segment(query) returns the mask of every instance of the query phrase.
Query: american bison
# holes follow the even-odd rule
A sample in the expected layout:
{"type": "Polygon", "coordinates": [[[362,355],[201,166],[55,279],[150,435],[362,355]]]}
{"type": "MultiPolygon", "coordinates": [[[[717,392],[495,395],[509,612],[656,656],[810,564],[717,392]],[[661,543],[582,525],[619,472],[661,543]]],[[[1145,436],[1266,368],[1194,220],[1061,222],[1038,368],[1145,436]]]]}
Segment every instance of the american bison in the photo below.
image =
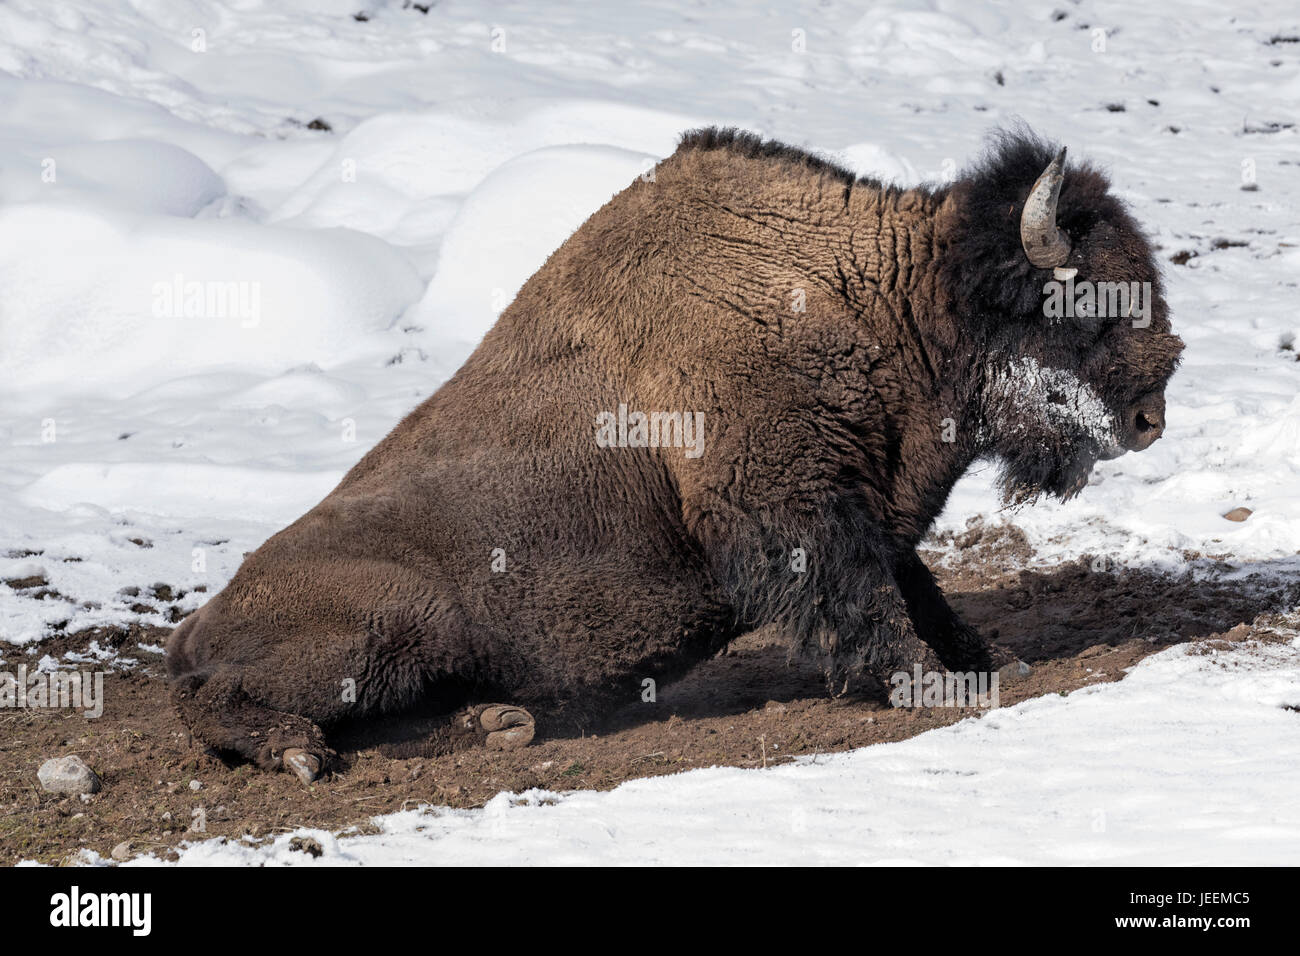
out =
{"type": "Polygon", "coordinates": [[[779,624],[795,651],[820,655],[831,692],[877,687],[920,660],[966,670],[993,667],[989,646],[951,610],[915,550],[956,482],[977,458],[998,459],[1009,498],[1076,495],[1098,459],[1149,446],[1164,430],[1164,390],[1183,345],[1171,331],[1153,249],[1103,174],[1024,132],[1000,134],[974,168],[946,186],[902,189],[857,176],[811,153],[731,129],[687,133],[676,152],[593,214],[525,285],[460,370],[373,448],[322,502],[249,556],[227,587],[175,631],[167,651],[175,701],[196,737],[215,749],[313,780],[332,760],[324,730],[347,720],[428,707],[453,716],[429,747],[522,746],[538,731],[572,732],[638,696],[644,679],[668,680],[757,626],[779,624]],[[1064,319],[1046,314],[1046,289],[1057,281],[1135,284],[1149,293],[1140,317],[1081,306],[1064,319]]]}

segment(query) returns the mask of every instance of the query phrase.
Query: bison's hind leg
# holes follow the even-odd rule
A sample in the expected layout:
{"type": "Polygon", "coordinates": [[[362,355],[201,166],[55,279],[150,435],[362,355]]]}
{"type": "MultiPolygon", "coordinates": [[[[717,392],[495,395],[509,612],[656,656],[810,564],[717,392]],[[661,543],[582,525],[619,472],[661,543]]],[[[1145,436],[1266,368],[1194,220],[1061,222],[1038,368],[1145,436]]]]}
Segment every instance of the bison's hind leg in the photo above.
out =
{"type": "Polygon", "coordinates": [[[239,755],[265,770],[286,769],[305,784],[314,781],[328,766],[336,754],[326,746],[324,734],[316,724],[302,716],[275,710],[256,702],[245,693],[236,675],[218,672],[206,680],[197,676],[179,677],[173,684],[172,697],[184,721],[198,740],[220,752],[239,755]]]}

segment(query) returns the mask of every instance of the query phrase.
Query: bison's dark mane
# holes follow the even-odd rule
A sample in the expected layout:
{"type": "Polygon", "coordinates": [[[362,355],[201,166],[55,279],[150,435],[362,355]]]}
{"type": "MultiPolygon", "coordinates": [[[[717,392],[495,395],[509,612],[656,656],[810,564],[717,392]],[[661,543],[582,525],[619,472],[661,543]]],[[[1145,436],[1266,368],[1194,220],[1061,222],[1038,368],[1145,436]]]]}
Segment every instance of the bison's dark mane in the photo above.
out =
{"type": "MultiPolygon", "coordinates": [[[[1019,233],[1020,212],[1031,188],[1060,147],[1024,129],[995,132],[983,156],[948,188],[957,199],[954,220],[946,231],[946,244],[940,259],[943,282],[963,313],[975,318],[995,318],[1003,324],[1009,316],[1041,322],[1043,271],[1030,263],[1024,253],[1019,233]]],[[[1067,164],[1057,209],[1057,222],[1075,244],[1100,220],[1143,234],[1122,201],[1111,193],[1109,178],[1091,164],[1067,164]]]]}

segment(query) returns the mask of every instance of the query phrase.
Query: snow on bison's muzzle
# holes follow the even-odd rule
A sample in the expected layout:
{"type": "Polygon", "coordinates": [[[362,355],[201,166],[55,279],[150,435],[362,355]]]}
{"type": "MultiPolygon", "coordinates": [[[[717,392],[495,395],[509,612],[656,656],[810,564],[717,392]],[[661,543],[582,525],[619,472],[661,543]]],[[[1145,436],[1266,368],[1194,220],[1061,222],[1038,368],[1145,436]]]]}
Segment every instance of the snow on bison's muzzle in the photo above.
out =
{"type": "Polygon", "coordinates": [[[1152,248],[1102,174],[1027,135],[1000,135],[972,169],[947,186],[903,190],[860,178],[801,150],[729,130],[690,132],[675,153],[596,212],[530,279],[461,369],[363,458],[324,501],[249,556],[227,587],[174,633],[167,650],[176,703],[196,736],[210,747],[311,779],[330,766],[327,734],[340,723],[416,708],[449,716],[422,749],[525,746],[537,732],[582,729],[641,693],[645,679],[669,680],[750,628],[777,623],[795,651],[819,655],[831,690],[883,688],[891,674],[917,665],[977,672],[997,665],[983,639],[952,612],[915,549],[957,480],[977,458],[997,459],[1008,498],[1078,494],[1098,459],[1148,447],[1165,431],[1164,388],[1183,346],[1171,330],[1152,248]]]}

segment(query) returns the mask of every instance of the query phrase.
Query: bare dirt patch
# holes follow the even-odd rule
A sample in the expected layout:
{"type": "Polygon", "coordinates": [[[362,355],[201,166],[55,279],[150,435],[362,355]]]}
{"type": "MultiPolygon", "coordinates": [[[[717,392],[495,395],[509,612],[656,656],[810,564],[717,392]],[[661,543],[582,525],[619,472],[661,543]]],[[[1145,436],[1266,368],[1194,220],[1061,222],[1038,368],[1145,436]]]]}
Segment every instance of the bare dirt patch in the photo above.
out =
{"type": "MultiPolygon", "coordinates": [[[[631,703],[594,736],[545,740],[517,752],[466,751],[439,758],[392,759],[379,751],[379,744],[421,735],[429,725],[416,718],[379,725],[335,739],[347,766],[306,788],[289,774],[264,774],[249,766],[230,767],[192,742],[168,702],[160,658],[136,646],[165,644],[168,629],[138,627],[56,635],[40,644],[39,654],[84,653],[92,640],[140,663],[106,675],[104,715],[91,721],[72,711],[0,711],[0,862],[66,862],[81,846],[120,857],[153,852],[167,857],[180,842],[220,836],[261,839],[305,825],[333,830],[371,827],[369,817],[423,804],[477,807],[500,791],[609,789],[626,780],[715,765],[756,767],[908,737],[973,716],[969,708],[892,709],[882,700],[859,697],[829,699],[816,666],[788,660],[778,633],[753,632],[673,685],[660,688],[656,703],[631,703]],[[88,799],[44,793],[35,772],[44,760],[75,752],[102,777],[102,791],[88,799]]],[[[1013,528],[968,535],[944,554],[926,554],[958,612],[1033,668],[1029,675],[1000,687],[1001,704],[1122,678],[1127,667],[1174,642],[1268,638],[1270,616],[1300,602],[1300,585],[1264,575],[1253,581],[1226,582],[1142,571],[1096,572],[1088,559],[1043,570],[1003,570],[1024,564],[1028,549],[1013,528]]],[[[18,655],[8,653],[5,666],[12,669],[18,655]]]]}

